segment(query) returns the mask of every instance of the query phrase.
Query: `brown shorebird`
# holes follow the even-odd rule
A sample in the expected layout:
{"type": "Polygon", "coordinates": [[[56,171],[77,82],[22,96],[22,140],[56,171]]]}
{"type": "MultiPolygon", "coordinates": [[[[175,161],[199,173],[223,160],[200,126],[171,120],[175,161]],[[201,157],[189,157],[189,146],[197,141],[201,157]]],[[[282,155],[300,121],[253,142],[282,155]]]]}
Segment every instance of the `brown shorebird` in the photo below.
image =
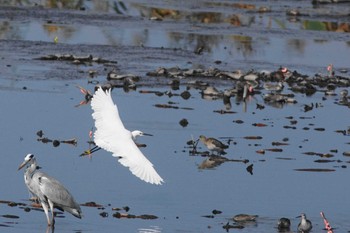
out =
{"type": "Polygon", "coordinates": [[[202,143],[211,151],[216,152],[220,154],[223,154],[225,149],[226,149],[229,147],[218,140],[214,138],[208,138],[202,135],[199,138],[202,143]]]}

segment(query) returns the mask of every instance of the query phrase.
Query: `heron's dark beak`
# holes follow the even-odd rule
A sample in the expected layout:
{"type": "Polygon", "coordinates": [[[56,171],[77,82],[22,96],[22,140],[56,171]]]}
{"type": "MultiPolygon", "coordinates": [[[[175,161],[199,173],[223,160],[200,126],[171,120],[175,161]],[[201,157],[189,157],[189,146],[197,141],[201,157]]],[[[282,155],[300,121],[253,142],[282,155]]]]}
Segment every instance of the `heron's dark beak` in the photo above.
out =
{"type": "Polygon", "coordinates": [[[30,160],[22,162],[18,168],[18,171],[22,169],[30,160]]]}
{"type": "Polygon", "coordinates": [[[154,136],[152,134],[144,133],[142,134],[145,136],[154,136]]]}
{"type": "Polygon", "coordinates": [[[301,218],[301,215],[297,216],[294,218],[301,218]]]}

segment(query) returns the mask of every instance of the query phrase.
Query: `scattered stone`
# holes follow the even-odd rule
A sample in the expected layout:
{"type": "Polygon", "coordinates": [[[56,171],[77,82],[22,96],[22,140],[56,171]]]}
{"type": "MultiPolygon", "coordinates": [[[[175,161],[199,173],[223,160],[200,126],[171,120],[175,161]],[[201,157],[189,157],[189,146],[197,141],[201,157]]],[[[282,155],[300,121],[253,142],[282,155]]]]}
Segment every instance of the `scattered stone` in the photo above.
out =
{"type": "Polygon", "coordinates": [[[142,219],[149,220],[157,219],[158,217],[154,215],[147,214],[139,215],[140,216],[124,213],[120,213],[118,212],[113,214],[113,217],[118,218],[138,218],[142,219]]]}
{"type": "Polygon", "coordinates": [[[108,217],[108,213],[106,212],[101,212],[99,215],[104,218],[108,217]]]}
{"type": "Polygon", "coordinates": [[[185,119],[180,120],[179,124],[183,127],[187,127],[188,123],[189,123],[187,119],[183,118],[185,119]]]}
{"type": "Polygon", "coordinates": [[[252,175],[253,175],[253,164],[252,164],[248,166],[247,166],[246,170],[248,170],[246,171],[252,175]]]}
{"type": "Polygon", "coordinates": [[[222,212],[222,211],[214,209],[212,212],[214,215],[221,214],[222,212]]]}
{"type": "Polygon", "coordinates": [[[98,208],[103,207],[103,205],[95,203],[96,202],[90,201],[92,202],[87,202],[83,204],[81,204],[81,206],[90,207],[97,207],[98,208]]]}
{"type": "Polygon", "coordinates": [[[93,55],[79,56],[78,56],[71,54],[50,54],[52,55],[48,55],[37,58],[38,60],[55,61],[70,61],[74,64],[82,64],[86,62],[106,63],[110,63],[114,64],[118,62],[114,61],[112,61],[103,59],[98,57],[94,57],[93,55]]]}
{"type": "Polygon", "coordinates": [[[60,145],[60,141],[56,140],[52,140],[54,141],[52,142],[54,147],[58,147],[60,145]]]}

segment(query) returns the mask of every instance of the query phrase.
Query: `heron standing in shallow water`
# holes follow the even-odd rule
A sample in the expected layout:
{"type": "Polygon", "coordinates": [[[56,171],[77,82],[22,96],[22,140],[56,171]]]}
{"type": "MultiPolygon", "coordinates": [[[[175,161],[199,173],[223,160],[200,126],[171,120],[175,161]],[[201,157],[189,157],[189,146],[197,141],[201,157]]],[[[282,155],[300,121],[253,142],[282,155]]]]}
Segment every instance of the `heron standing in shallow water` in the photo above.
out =
{"type": "Polygon", "coordinates": [[[69,192],[59,181],[54,178],[49,176],[42,172],[38,171],[38,166],[35,158],[33,154],[28,154],[25,158],[23,162],[19,167],[18,170],[22,169],[24,166],[28,166],[25,171],[24,176],[25,183],[32,195],[38,198],[43,208],[47,218],[48,226],[54,226],[55,222],[54,217],[54,207],[66,211],[70,213],[74,216],[78,218],[82,218],[82,212],[80,207],[69,192]],[[51,212],[51,220],[48,212],[49,208],[51,212]]]}
{"type": "Polygon", "coordinates": [[[128,167],[131,172],[142,180],[149,183],[158,185],[162,184],[163,180],[155,170],[152,163],[146,158],[134,142],[135,137],[140,136],[141,131],[135,131],[131,132],[125,128],[120,118],[117,106],[113,101],[111,97],[111,89],[105,91],[100,87],[95,93],[91,101],[91,106],[94,112],[93,112],[92,116],[95,121],[96,130],[94,134],[94,141],[97,146],[113,153],[113,156],[119,158],[118,160],[123,166],[128,167]]]}

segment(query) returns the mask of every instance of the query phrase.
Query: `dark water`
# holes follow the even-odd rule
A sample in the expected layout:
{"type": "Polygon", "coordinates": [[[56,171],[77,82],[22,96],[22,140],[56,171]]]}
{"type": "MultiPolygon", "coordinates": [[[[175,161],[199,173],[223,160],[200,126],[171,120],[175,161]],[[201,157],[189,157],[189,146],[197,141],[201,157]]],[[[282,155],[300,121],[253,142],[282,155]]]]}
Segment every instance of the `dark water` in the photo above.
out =
{"type": "MultiPolygon", "coordinates": [[[[103,205],[104,209],[82,206],[84,218],[80,220],[65,214],[65,218],[57,218],[55,232],[221,232],[226,223],[234,224],[231,219],[234,215],[242,213],[259,215],[256,222],[245,226],[240,232],[277,232],[276,223],[281,216],[291,218],[293,233],[299,221],[296,217],[303,211],[314,224],[313,232],[321,232],[324,226],[319,212],[323,210],[331,224],[339,232],[350,231],[348,208],[348,158],[342,154],[349,151],[350,136],[334,132],[349,128],[349,108],[338,105],[340,88],[335,90],[336,96],[325,96],[323,92],[317,92],[311,96],[296,94],[297,104],[286,104],[281,108],[275,108],[264,103],[261,95],[255,95],[244,103],[232,97],[231,101],[233,114],[219,114],[213,111],[227,109],[221,99],[213,100],[203,99],[198,89],[189,89],[192,98],[185,100],[179,96],[140,94],[140,89],[181,94],[187,86],[180,86],[180,90],[171,90],[166,86],[138,86],[137,91],[125,92],[121,89],[114,89],[112,95],[118,106],[124,124],[129,130],[139,129],[155,136],[139,138],[139,142],[147,144],[142,150],[166,182],[161,186],[152,186],[139,180],[117,162],[108,152],[99,151],[90,159],[78,155],[88,148],[88,133],[93,126],[90,105],[75,107],[83,98],[76,85],[92,90],[94,86],[82,78],[73,80],[66,77],[42,77],[42,73],[49,71],[56,66],[32,65],[24,55],[23,64],[5,66],[11,58],[1,56],[3,69],[0,74],[1,137],[0,200],[28,203],[29,194],[24,184],[22,171],[16,170],[27,153],[34,153],[44,171],[62,181],[80,203],[93,202],[103,205]],[[192,156],[186,142],[203,134],[214,138],[229,137],[233,140],[225,157],[237,160],[248,159],[249,163],[227,162],[210,169],[203,169],[203,163],[208,157],[192,156]],[[151,220],[114,218],[112,208],[120,208],[126,206],[131,207],[129,213],[137,215],[148,214],[155,215],[159,219],[151,220]],[[57,147],[37,141],[37,130],[43,130],[45,137],[62,140],[76,138],[78,142],[77,146],[62,144],[57,147]],[[154,104],[169,104],[169,100],[180,109],[157,108],[154,104]],[[294,169],[332,169],[332,172],[302,172],[294,169]],[[307,155],[306,151],[334,155],[329,158],[307,155]],[[311,111],[304,113],[304,104],[319,106],[311,111]],[[223,211],[212,218],[203,217],[212,214],[213,209],[223,211]],[[261,140],[247,140],[245,136],[262,136],[261,140]],[[185,118],[189,123],[187,127],[182,127],[178,122],[185,118]],[[246,166],[253,164],[253,176],[246,171],[246,166]],[[285,142],[290,145],[273,146],[271,142],[285,142]],[[263,110],[256,109],[256,103],[266,105],[263,110]],[[267,127],[255,127],[253,123],[265,123],[267,127]],[[283,152],[273,152],[265,149],[278,148],[283,152]],[[328,163],[314,162],[320,159],[328,159],[328,163]],[[99,215],[103,212],[109,213],[105,219],[99,215]],[[258,154],[257,150],[266,150],[265,154],[258,154]],[[24,74],[28,74],[28,78],[19,78],[24,74]]],[[[182,14],[177,18],[166,18],[176,30],[165,30],[167,24],[158,28],[144,22],[132,29],[122,22],[125,28],[114,30],[112,25],[99,26],[80,23],[53,25],[53,29],[31,16],[28,20],[3,20],[8,27],[0,33],[2,39],[38,41],[53,41],[56,35],[59,43],[78,44],[138,45],[195,50],[203,39],[210,44],[204,54],[210,61],[221,60],[245,68],[278,68],[280,64],[286,64],[293,69],[324,73],[328,64],[333,63],[338,73],[341,67],[348,68],[349,45],[346,33],[316,31],[300,28],[302,23],[285,20],[285,27],[276,22],[275,13],[266,16],[254,14],[255,19],[249,26],[240,27],[246,35],[241,36],[242,31],[235,31],[225,20],[229,15],[226,3],[209,4],[201,1],[202,11],[223,12],[215,26],[199,23],[194,25],[197,19],[190,20],[186,4],[180,6],[173,2],[169,8],[179,9],[182,14]],[[280,33],[264,35],[259,33],[269,25],[280,33]],[[230,31],[216,36],[216,32],[223,32],[228,26],[230,31]]],[[[20,216],[16,219],[0,217],[1,232],[47,232],[44,213],[34,210],[26,212],[18,206],[12,207],[0,203],[0,215],[10,214],[20,216]]],[[[125,3],[129,11],[125,14],[134,17],[140,17],[142,11],[133,4],[125,3]]],[[[112,4],[102,10],[94,10],[94,1],[86,1],[87,11],[108,12],[113,15],[112,4]]],[[[286,1],[281,1],[279,5],[267,4],[284,14],[286,1]]],[[[338,11],[341,7],[325,6],[322,11],[338,11]]],[[[230,82],[216,86],[220,90],[231,88],[230,82]]],[[[105,75],[97,76],[97,81],[105,83],[105,75]]],[[[305,9],[311,11],[312,6],[303,2],[305,9]]],[[[205,151],[203,145],[199,143],[198,151],[205,151]]],[[[160,2],[154,2],[152,8],[159,7],[160,2]]],[[[287,86],[282,93],[291,93],[287,86]]],[[[239,14],[244,10],[233,8],[239,14]]],[[[147,10],[146,17],[152,16],[147,10]]],[[[290,2],[290,7],[297,7],[290,2]]]]}

